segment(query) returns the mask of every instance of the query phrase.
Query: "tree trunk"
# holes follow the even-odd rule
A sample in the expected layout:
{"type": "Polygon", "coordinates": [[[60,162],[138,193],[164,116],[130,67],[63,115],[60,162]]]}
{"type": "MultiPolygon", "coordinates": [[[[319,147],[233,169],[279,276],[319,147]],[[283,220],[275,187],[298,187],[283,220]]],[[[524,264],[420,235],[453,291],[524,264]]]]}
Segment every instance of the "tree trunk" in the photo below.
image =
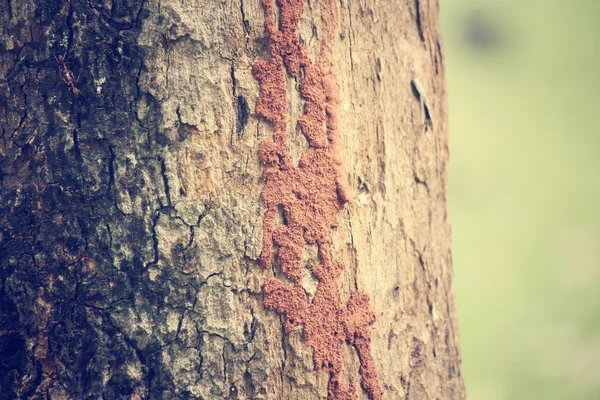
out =
{"type": "Polygon", "coordinates": [[[436,1],[264,0],[4,0],[0,5],[0,331],[0,399],[173,399],[464,399],[453,291],[447,200],[448,137],[445,84],[436,1]]]}

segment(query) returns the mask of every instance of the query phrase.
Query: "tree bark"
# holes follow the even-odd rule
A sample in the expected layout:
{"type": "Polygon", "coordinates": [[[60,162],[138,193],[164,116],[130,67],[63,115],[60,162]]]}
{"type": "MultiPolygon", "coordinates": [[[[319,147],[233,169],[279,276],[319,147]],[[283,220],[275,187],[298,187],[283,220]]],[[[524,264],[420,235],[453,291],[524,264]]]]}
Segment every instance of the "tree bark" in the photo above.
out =
{"type": "Polygon", "coordinates": [[[452,278],[451,237],[447,214],[447,105],[436,1],[262,0],[4,0],[0,10],[0,399],[159,399],[182,398],[207,399],[464,399],[452,278]]]}

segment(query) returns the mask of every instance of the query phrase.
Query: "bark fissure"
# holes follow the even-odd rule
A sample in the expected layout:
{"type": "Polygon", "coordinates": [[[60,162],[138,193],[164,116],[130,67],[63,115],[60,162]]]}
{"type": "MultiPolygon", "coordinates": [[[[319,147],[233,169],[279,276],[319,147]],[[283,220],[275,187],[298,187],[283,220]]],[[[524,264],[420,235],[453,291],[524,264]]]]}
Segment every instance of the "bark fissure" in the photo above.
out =
{"type": "Polygon", "coordinates": [[[420,0],[415,0],[415,11],[416,15],[415,20],[417,27],[418,33],[420,38],[423,42],[425,41],[421,19],[421,17],[420,0]]]}

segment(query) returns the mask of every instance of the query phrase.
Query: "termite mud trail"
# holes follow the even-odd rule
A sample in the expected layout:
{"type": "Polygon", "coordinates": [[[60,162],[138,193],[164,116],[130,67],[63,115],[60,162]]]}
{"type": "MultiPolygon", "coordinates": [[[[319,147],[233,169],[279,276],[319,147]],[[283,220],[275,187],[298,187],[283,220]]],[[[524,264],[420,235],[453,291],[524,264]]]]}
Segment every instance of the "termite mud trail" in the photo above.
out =
{"type": "Polygon", "coordinates": [[[277,25],[273,0],[261,0],[265,13],[265,28],[269,36],[270,60],[257,60],[252,71],[261,84],[260,94],[256,107],[257,114],[273,124],[273,139],[267,139],[259,144],[259,157],[265,167],[264,173],[265,185],[262,196],[266,209],[263,224],[263,247],[259,261],[264,268],[273,264],[273,247],[278,245],[278,256],[282,272],[293,284],[274,278],[269,279],[264,286],[264,304],[266,308],[285,314],[285,328],[288,333],[294,326],[303,325],[305,344],[313,349],[313,362],[316,370],[329,373],[328,399],[358,399],[356,388],[351,382],[342,382],[342,346],[346,340],[355,346],[361,363],[359,371],[361,384],[372,400],[381,399],[383,394],[370,348],[371,338],[370,327],[375,321],[375,315],[370,307],[368,294],[360,290],[351,295],[347,305],[342,305],[337,280],[344,267],[342,261],[332,259],[330,230],[337,226],[338,214],[350,199],[342,179],[341,166],[337,146],[339,137],[337,115],[339,96],[333,69],[331,49],[335,31],[334,0],[322,0],[321,5],[322,35],[318,62],[312,62],[296,32],[303,10],[305,0],[278,0],[280,16],[277,25]],[[287,107],[286,74],[297,78],[302,69],[304,73],[300,91],[305,100],[304,113],[298,123],[309,144],[296,167],[286,149],[287,131],[287,107]],[[309,305],[302,283],[302,256],[305,245],[318,245],[321,264],[311,270],[319,281],[315,296],[309,305]],[[285,225],[275,225],[278,206],[284,209],[285,225]]]}

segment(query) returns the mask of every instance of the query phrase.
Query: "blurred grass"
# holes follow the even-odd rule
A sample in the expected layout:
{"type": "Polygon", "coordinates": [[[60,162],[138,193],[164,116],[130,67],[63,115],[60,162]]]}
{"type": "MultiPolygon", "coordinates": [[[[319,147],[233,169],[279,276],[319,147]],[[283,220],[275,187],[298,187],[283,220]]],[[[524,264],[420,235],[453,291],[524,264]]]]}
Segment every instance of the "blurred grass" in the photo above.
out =
{"type": "Polygon", "coordinates": [[[600,399],[600,187],[600,0],[441,0],[441,19],[445,49],[450,113],[450,208],[453,231],[455,282],[460,328],[464,375],[470,400],[532,399],[600,399]]]}

